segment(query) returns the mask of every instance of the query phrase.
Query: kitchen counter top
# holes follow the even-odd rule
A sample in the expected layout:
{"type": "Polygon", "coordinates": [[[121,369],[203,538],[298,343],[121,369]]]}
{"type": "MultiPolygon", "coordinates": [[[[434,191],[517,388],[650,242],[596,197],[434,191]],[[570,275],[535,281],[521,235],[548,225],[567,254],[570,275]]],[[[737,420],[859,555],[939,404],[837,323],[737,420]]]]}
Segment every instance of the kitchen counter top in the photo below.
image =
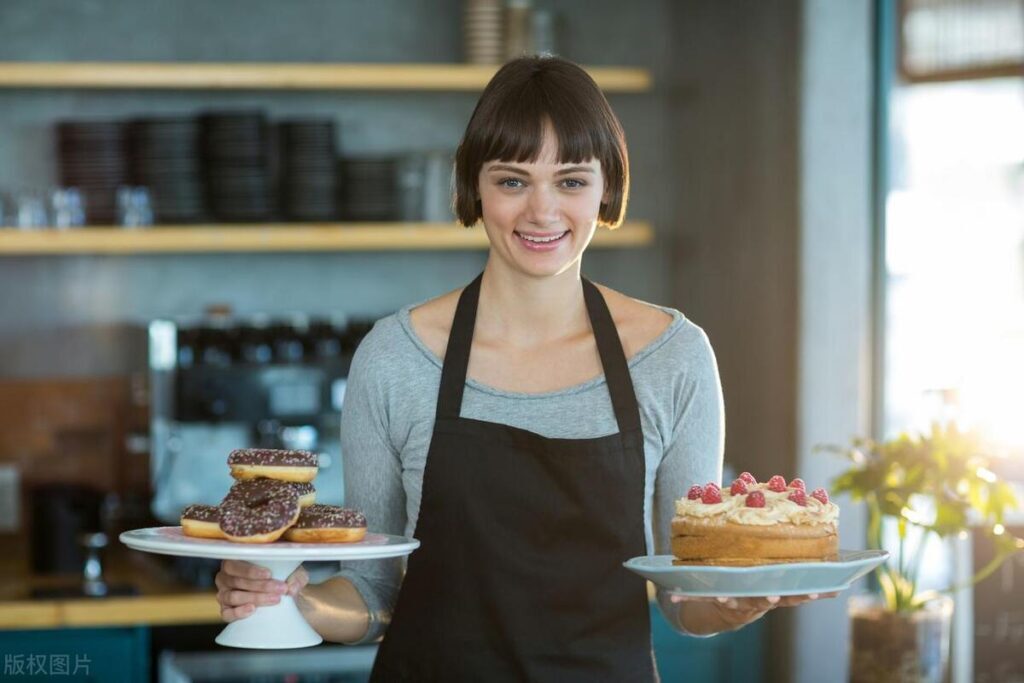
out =
{"type": "Polygon", "coordinates": [[[27,572],[23,558],[7,555],[0,557],[0,612],[0,629],[40,629],[44,628],[219,623],[221,620],[214,590],[196,588],[181,582],[153,556],[120,548],[111,548],[105,567],[105,578],[109,585],[130,584],[138,589],[137,595],[94,598],[77,597],[32,598],[32,590],[38,588],[55,588],[77,585],[77,576],[33,576],[27,572]]]}

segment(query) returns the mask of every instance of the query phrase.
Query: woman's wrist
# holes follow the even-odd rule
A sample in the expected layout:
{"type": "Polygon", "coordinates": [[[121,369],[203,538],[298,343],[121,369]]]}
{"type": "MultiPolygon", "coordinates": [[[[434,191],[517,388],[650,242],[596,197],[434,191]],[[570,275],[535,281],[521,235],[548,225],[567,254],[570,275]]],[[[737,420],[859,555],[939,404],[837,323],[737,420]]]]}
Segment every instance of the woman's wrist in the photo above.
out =
{"type": "Polygon", "coordinates": [[[335,577],[318,584],[306,584],[295,597],[296,604],[311,627],[327,641],[350,644],[362,640],[366,635],[370,626],[370,615],[366,604],[352,582],[343,577],[335,577]]]}

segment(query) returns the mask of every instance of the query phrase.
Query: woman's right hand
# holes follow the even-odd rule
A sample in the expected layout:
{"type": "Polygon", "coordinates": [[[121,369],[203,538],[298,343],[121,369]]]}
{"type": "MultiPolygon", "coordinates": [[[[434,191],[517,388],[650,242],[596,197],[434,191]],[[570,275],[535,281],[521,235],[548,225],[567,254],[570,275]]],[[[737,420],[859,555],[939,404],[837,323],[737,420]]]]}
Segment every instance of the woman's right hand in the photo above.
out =
{"type": "Polygon", "coordinates": [[[301,566],[290,576],[287,582],[271,579],[270,570],[248,562],[237,560],[224,560],[215,578],[215,584],[217,588],[217,599],[220,606],[222,620],[229,623],[249,616],[255,611],[256,607],[277,604],[285,593],[295,595],[306,583],[309,577],[301,566]]]}

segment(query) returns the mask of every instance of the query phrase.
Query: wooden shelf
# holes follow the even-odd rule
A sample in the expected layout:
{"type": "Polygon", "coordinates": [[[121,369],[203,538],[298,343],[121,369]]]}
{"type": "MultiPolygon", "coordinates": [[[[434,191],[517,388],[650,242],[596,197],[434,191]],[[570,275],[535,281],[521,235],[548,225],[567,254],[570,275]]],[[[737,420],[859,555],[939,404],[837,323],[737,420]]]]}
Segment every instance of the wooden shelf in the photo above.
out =
{"type": "Polygon", "coordinates": [[[28,600],[0,602],[0,630],[13,629],[75,627],[102,627],[136,625],[159,625],[213,623],[221,622],[219,607],[213,592],[158,595],[148,595],[118,598],[90,599],[86,598],[51,600],[28,600]]]}
{"type": "MultiPolygon", "coordinates": [[[[26,232],[14,229],[0,229],[0,256],[35,255],[178,253],[394,251],[482,250],[488,247],[487,237],[481,227],[467,229],[448,223],[303,224],[160,226],[130,230],[115,228],[93,227],[63,231],[49,230],[26,232]]],[[[647,222],[632,221],[615,230],[599,228],[591,246],[595,248],[624,248],[649,246],[653,241],[653,230],[647,222]]]]}
{"type": "MultiPolygon", "coordinates": [[[[273,63],[48,62],[0,62],[0,88],[156,89],[315,90],[471,91],[481,90],[497,70],[497,66],[451,64],[377,64],[273,63]]],[[[652,79],[648,69],[625,67],[585,67],[602,89],[608,92],[644,92],[651,89],[652,79]]]]}

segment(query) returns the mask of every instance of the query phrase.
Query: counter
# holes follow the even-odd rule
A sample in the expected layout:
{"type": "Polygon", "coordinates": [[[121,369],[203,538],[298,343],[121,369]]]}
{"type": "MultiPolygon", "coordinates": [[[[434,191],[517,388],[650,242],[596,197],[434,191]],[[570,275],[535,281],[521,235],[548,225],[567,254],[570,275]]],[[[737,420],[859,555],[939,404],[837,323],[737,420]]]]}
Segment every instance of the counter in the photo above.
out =
{"type": "Polygon", "coordinates": [[[76,576],[36,576],[29,574],[21,558],[6,555],[0,559],[0,576],[4,577],[0,590],[0,629],[6,630],[72,627],[98,627],[140,625],[161,625],[219,623],[221,619],[214,590],[200,590],[183,583],[162,565],[157,557],[131,551],[122,547],[111,547],[105,568],[105,578],[109,584],[133,584],[138,590],[138,595],[95,598],[74,597],[48,598],[32,598],[31,591],[35,588],[51,588],[75,585],[78,580],[76,576]]]}

